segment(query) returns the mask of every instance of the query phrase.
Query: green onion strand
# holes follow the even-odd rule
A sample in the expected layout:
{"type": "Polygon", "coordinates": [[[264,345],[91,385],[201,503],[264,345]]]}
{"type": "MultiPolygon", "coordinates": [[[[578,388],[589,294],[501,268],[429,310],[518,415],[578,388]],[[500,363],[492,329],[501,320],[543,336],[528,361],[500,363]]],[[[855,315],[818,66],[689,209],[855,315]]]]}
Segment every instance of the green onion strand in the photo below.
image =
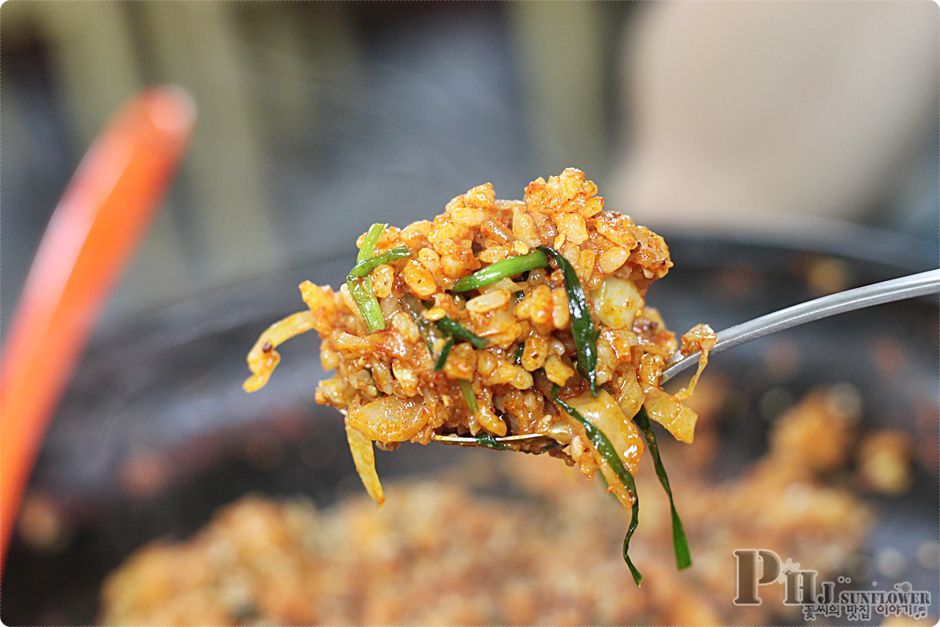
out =
{"type": "Polygon", "coordinates": [[[465,380],[459,380],[459,384],[461,389],[462,394],[471,414],[476,414],[478,409],[475,395],[472,389],[470,382],[465,380]]]}
{"type": "Polygon", "coordinates": [[[478,444],[484,447],[496,450],[507,450],[509,447],[498,441],[489,433],[481,433],[474,437],[478,444]]]}
{"type": "Polygon", "coordinates": [[[535,250],[527,254],[509,258],[492,264],[458,280],[452,288],[453,292],[462,292],[481,288],[496,282],[503,278],[517,275],[536,268],[546,267],[548,263],[545,253],[539,250],[535,250]]]}
{"type": "Polygon", "coordinates": [[[349,277],[366,277],[378,266],[400,259],[409,257],[412,255],[406,246],[399,246],[383,253],[360,261],[355,265],[349,273],[349,277]]]}
{"type": "Polygon", "coordinates": [[[433,355],[437,342],[444,339],[435,326],[423,316],[424,306],[417,298],[409,294],[405,294],[401,300],[404,307],[420,330],[419,331],[428,347],[429,352],[433,355]]]}
{"type": "Polygon", "coordinates": [[[434,369],[436,371],[440,371],[443,369],[450,352],[455,342],[454,338],[450,337],[446,342],[442,348],[441,352],[436,361],[434,369]]]}
{"type": "MultiPolygon", "coordinates": [[[[347,287],[363,318],[370,333],[385,329],[385,319],[374,293],[370,276],[359,277],[350,276],[347,280],[347,287]]],[[[357,255],[357,265],[371,258],[378,241],[387,224],[372,224],[363,241],[363,243],[357,255]]]]}
{"type": "Polygon", "coordinates": [[[655,434],[652,429],[645,409],[641,408],[634,421],[643,433],[648,444],[658,478],[669,499],[671,512],[673,543],[677,568],[681,570],[690,566],[692,562],[688,542],[681,519],[676,509],[672,492],[667,474],[661,458],[655,434]]]}
{"type": "Polygon", "coordinates": [[[571,330],[578,356],[577,363],[578,370],[588,380],[592,395],[597,396],[597,377],[596,373],[597,357],[597,339],[600,333],[595,329],[581,284],[571,264],[555,249],[545,246],[540,246],[537,250],[542,251],[553,258],[562,271],[568,299],[569,312],[571,317],[571,330]]]}
{"type": "Polygon", "coordinates": [[[455,321],[446,316],[437,321],[436,325],[439,330],[450,335],[456,339],[470,342],[474,348],[480,349],[486,347],[489,341],[473,333],[455,321]]]}
{"type": "Polygon", "coordinates": [[[385,328],[385,323],[384,316],[372,290],[371,280],[367,277],[363,278],[352,278],[347,281],[348,288],[353,299],[356,303],[370,333],[379,331],[385,328]]]}
{"type": "Polygon", "coordinates": [[[558,393],[559,389],[557,385],[553,387],[553,396],[556,403],[567,413],[580,422],[593,446],[601,455],[633,497],[633,503],[631,513],[631,519],[623,543],[623,558],[629,569],[637,586],[641,585],[642,575],[633,563],[629,555],[629,545],[639,521],[639,500],[634,479],[631,473],[627,470],[611,442],[604,433],[584,417],[574,408],[559,398],[558,393]]]}
{"type": "Polygon", "coordinates": [[[372,257],[374,252],[375,247],[381,235],[387,226],[387,224],[376,223],[371,225],[366,235],[363,240],[363,243],[357,255],[357,262],[362,262],[372,257]]]}

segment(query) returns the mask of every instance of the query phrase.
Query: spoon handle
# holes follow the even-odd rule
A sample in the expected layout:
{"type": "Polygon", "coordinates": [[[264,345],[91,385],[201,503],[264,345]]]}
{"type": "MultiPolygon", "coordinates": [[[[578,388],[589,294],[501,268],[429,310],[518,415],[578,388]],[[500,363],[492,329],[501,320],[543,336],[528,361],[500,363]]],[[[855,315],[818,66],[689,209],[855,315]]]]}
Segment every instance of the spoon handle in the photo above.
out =
{"type": "MultiPolygon", "coordinates": [[[[783,309],[734,326],[718,333],[718,340],[711,352],[714,354],[776,332],[835,315],[876,305],[940,292],[940,269],[928,271],[832,294],[783,309]]],[[[677,374],[697,363],[701,353],[696,353],[683,357],[679,355],[663,373],[662,382],[666,382],[677,374]]],[[[474,437],[450,435],[435,435],[432,440],[445,444],[468,446],[480,446],[474,437]]],[[[533,433],[513,436],[492,438],[496,443],[505,444],[545,438],[545,434],[533,433]]]]}
{"type": "MultiPolygon", "coordinates": [[[[836,293],[782,309],[734,326],[718,333],[718,340],[712,351],[712,355],[776,332],[839,314],[881,304],[940,292],[940,268],[836,293]]],[[[680,354],[663,373],[662,382],[666,382],[682,371],[696,364],[701,354],[695,353],[684,357],[680,354]]]]}

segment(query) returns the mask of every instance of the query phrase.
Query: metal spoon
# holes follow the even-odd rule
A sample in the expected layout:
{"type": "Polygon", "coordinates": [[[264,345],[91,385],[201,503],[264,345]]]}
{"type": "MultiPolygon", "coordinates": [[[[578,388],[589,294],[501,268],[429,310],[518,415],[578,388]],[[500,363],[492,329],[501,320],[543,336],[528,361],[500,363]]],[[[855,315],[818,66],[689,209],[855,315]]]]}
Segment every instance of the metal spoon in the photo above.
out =
{"type": "MultiPolygon", "coordinates": [[[[710,353],[715,354],[776,332],[843,313],[886,303],[932,294],[940,293],[940,268],[832,294],[779,310],[729,328],[718,333],[718,341],[710,353]]],[[[661,382],[665,383],[681,372],[695,365],[699,360],[700,352],[685,356],[677,353],[663,373],[661,382]]],[[[474,437],[450,435],[437,435],[431,439],[440,443],[468,446],[481,446],[474,437]]],[[[535,433],[492,438],[495,442],[503,444],[517,443],[547,437],[543,434],[535,433]]]]}

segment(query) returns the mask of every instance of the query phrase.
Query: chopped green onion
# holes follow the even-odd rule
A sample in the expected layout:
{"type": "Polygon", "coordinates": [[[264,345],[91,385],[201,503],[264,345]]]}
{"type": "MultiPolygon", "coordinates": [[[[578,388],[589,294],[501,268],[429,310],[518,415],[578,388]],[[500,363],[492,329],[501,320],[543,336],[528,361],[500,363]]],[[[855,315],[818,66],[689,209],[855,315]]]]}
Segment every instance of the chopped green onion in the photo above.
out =
{"type": "Polygon", "coordinates": [[[673,542],[677,568],[681,570],[690,566],[692,562],[687,538],[685,534],[683,525],[675,506],[672,492],[667,474],[661,459],[655,434],[652,429],[645,409],[641,408],[634,421],[643,433],[648,444],[658,478],[668,496],[671,510],[673,542]]]}
{"type": "Polygon", "coordinates": [[[451,350],[455,342],[454,338],[449,338],[444,345],[438,358],[435,365],[434,370],[438,371],[442,370],[445,364],[451,350]]]}
{"type": "Polygon", "coordinates": [[[371,225],[363,241],[362,247],[360,249],[357,256],[357,262],[362,262],[372,257],[374,252],[375,247],[382,233],[388,225],[376,223],[371,225]]]}
{"type": "Polygon", "coordinates": [[[489,341],[471,332],[458,323],[448,317],[445,317],[437,321],[436,325],[438,329],[452,336],[457,339],[467,341],[471,343],[473,347],[478,349],[486,347],[489,341]]]}
{"type": "Polygon", "coordinates": [[[593,446],[601,455],[633,497],[632,515],[623,543],[623,558],[630,570],[637,587],[642,582],[642,576],[629,557],[629,545],[632,537],[638,525],[639,507],[639,500],[633,476],[626,468],[613,445],[604,433],[581,415],[576,409],[559,398],[558,393],[559,388],[556,384],[553,389],[553,396],[556,403],[566,412],[581,423],[587,435],[593,446]]]}
{"type": "Polygon", "coordinates": [[[363,278],[353,278],[347,280],[347,286],[353,299],[356,303],[370,333],[376,332],[385,328],[385,323],[384,316],[372,290],[371,281],[368,277],[363,278]]]}
{"type": "Polygon", "coordinates": [[[379,255],[359,261],[352,269],[349,273],[349,277],[364,277],[369,275],[377,266],[393,261],[412,256],[407,247],[403,246],[399,246],[379,255]]]}
{"type": "Polygon", "coordinates": [[[458,339],[470,342],[476,348],[482,348],[488,345],[487,340],[474,334],[458,323],[447,317],[443,318],[433,325],[423,316],[424,306],[418,299],[410,295],[405,295],[402,299],[402,303],[417,325],[428,346],[429,350],[433,356],[435,346],[438,340],[447,339],[436,361],[435,366],[436,371],[442,370],[453,346],[458,339]]]}
{"type": "Polygon", "coordinates": [[[481,433],[474,437],[479,445],[496,450],[505,450],[509,448],[504,444],[497,441],[490,433],[481,433]]]}
{"type": "Polygon", "coordinates": [[[524,344],[520,343],[517,347],[514,356],[514,361],[515,365],[521,365],[521,362],[524,350],[524,344]]]}
{"type": "Polygon", "coordinates": [[[410,294],[406,294],[402,298],[401,302],[416,324],[428,347],[430,353],[433,355],[435,345],[439,339],[444,339],[435,326],[423,316],[424,306],[419,300],[410,294]]]}
{"type": "Polygon", "coordinates": [[[571,319],[571,330],[578,356],[577,363],[577,368],[588,381],[593,395],[597,394],[596,368],[597,360],[597,340],[599,332],[595,331],[594,324],[589,311],[582,286],[571,264],[555,249],[545,246],[541,246],[537,248],[553,258],[563,273],[571,319]]]}
{"type": "Polygon", "coordinates": [[[543,251],[536,250],[524,255],[513,257],[497,262],[457,281],[451,290],[458,292],[462,292],[480,288],[496,282],[505,277],[510,277],[532,269],[545,267],[549,264],[543,251]]]}
{"type": "MultiPolygon", "coordinates": [[[[347,286],[353,299],[356,303],[370,333],[385,329],[385,320],[373,291],[371,278],[367,276],[361,277],[348,277],[347,286]]],[[[357,265],[371,258],[378,240],[387,225],[383,224],[373,224],[370,228],[357,255],[357,265]]]]}
{"type": "Polygon", "coordinates": [[[471,414],[476,414],[478,409],[477,406],[476,398],[472,389],[470,382],[463,380],[459,380],[459,383],[463,397],[468,406],[471,414]]]}

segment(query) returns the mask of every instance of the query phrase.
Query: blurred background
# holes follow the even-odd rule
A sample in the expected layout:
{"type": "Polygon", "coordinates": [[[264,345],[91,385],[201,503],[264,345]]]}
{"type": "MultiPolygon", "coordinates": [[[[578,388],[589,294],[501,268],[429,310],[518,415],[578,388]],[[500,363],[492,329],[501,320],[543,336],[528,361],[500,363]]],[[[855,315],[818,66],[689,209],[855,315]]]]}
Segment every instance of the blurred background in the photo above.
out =
{"type": "Polygon", "coordinates": [[[215,284],[256,276],[286,264],[345,252],[352,238],[377,217],[401,224],[437,211],[454,195],[480,182],[492,181],[501,197],[518,197],[527,181],[576,165],[596,179],[612,207],[658,227],[675,223],[719,229],[744,222],[765,230],[816,230],[815,220],[837,218],[915,234],[934,247],[937,236],[937,8],[932,2],[851,4],[425,3],[13,3],[2,8],[3,161],[2,318],[5,324],[49,214],[91,140],[118,107],[144,86],[172,82],[190,91],[199,108],[199,125],[170,198],[112,303],[107,316],[119,317],[178,300],[215,284]]]}
{"type": "MultiPolygon", "coordinates": [[[[401,225],[437,214],[451,197],[488,180],[501,198],[519,198],[526,182],[575,165],[597,182],[608,206],[666,234],[678,266],[650,296],[678,332],[703,319],[719,328],[822,293],[935,267],[938,259],[938,17],[935,3],[629,3],[31,2],[12,0],[0,8],[0,132],[4,157],[0,166],[0,322],[5,332],[40,238],[61,195],[88,146],[122,104],[149,85],[176,83],[193,97],[199,116],[187,153],[157,218],[108,303],[54,420],[32,478],[3,583],[3,620],[10,623],[88,623],[98,614],[101,579],[149,539],[191,535],[219,507],[252,490],[268,494],[305,494],[321,506],[359,491],[336,416],[312,405],[313,380],[321,376],[313,337],[285,348],[285,363],[264,394],[242,395],[243,356],[266,323],[298,308],[298,281],[341,282],[354,257],[354,238],[375,220],[401,225]]],[[[863,406],[864,429],[900,429],[912,443],[904,455],[919,461],[904,495],[875,496],[883,518],[852,572],[908,579],[937,590],[937,307],[918,301],[853,314],[733,351],[710,367],[719,386],[713,424],[736,452],[717,464],[720,477],[734,476],[765,449],[771,425],[819,382],[849,386],[863,406]],[[905,567],[876,571],[877,548],[890,545],[905,567]]],[[[382,476],[419,476],[464,454],[432,447],[405,447],[378,460],[382,476]]]]}

